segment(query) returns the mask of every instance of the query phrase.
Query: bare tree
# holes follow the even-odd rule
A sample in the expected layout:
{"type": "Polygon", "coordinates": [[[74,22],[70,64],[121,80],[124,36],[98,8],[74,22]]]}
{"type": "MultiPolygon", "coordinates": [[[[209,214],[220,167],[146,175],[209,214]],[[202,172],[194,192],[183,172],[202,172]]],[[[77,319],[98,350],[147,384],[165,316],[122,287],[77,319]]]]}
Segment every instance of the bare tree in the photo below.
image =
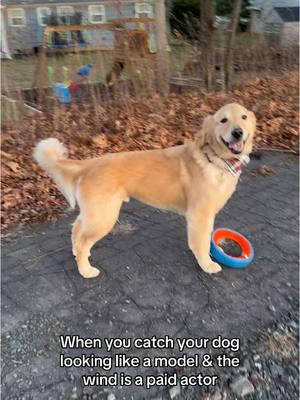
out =
{"type": "Polygon", "coordinates": [[[201,0],[201,35],[202,53],[204,57],[203,61],[204,67],[204,79],[207,90],[211,90],[212,89],[214,70],[214,52],[213,33],[215,25],[215,7],[214,0],[201,0]]]}
{"type": "Polygon", "coordinates": [[[170,74],[169,71],[169,59],[167,37],[166,15],[165,4],[165,0],[155,0],[155,17],[156,39],[156,49],[157,71],[158,89],[161,94],[165,95],[169,93],[170,74]]]}
{"type": "Polygon", "coordinates": [[[233,60],[233,55],[235,43],[236,33],[237,28],[240,16],[242,0],[235,0],[234,3],[231,21],[230,26],[228,33],[228,42],[225,57],[225,85],[228,91],[232,86],[232,82],[233,60]]]}

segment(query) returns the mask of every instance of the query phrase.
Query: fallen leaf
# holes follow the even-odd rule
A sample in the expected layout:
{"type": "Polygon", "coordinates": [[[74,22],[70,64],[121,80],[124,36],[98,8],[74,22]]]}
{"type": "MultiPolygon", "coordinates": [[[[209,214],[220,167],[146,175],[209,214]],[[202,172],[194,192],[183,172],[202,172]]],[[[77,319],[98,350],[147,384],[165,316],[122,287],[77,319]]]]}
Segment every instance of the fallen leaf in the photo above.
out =
{"type": "Polygon", "coordinates": [[[256,169],[254,169],[249,173],[253,176],[262,175],[262,176],[266,176],[271,174],[275,172],[274,171],[272,167],[265,165],[262,166],[256,169]]]}
{"type": "Polygon", "coordinates": [[[95,136],[92,139],[92,141],[93,143],[101,148],[105,149],[108,145],[108,141],[106,135],[102,134],[95,136]]]}
{"type": "Polygon", "coordinates": [[[7,162],[6,161],[6,165],[14,172],[17,173],[19,171],[20,167],[18,163],[11,161],[7,162]]]}

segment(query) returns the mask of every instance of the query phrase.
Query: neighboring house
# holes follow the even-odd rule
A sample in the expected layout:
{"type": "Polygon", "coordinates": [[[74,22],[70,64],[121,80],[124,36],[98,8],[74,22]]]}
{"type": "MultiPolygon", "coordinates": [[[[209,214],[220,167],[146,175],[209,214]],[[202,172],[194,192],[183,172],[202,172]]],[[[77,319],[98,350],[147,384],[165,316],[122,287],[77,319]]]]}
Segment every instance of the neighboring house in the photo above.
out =
{"type": "MultiPolygon", "coordinates": [[[[153,17],[153,4],[154,0],[138,1],[118,0],[105,0],[101,1],[81,0],[2,0],[1,15],[5,24],[1,23],[1,38],[5,37],[5,43],[1,43],[1,55],[3,46],[12,54],[36,50],[41,46],[44,27],[48,24],[54,25],[57,24],[79,24],[83,25],[90,24],[98,24],[122,17],[153,17]]],[[[82,46],[86,44],[91,44],[95,46],[104,48],[113,46],[113,35],[111,31],[105,30],[95,30],[76,35],[82,46]]],[[[58,36],[53,40],[57,40],[57,47],[63,39],[58,36]]],[[[67,48],[67,42],[64,42],[67,48]]]]}
{"type": "Polygon", "coordinates": [[[251,16],[250,17],[250,32],[255,33],[279,36],[281,44],[286,45],[290,45],[299,44],[299,0],[252,0],[249,8],[251,16]]]}
{"type": "Polygon", "coordinates": [[[1,17],[0,26],[1,45],[1,46],[0,58],[2,59],[11,58],[10,53],[8,47],[6,32],[6,25],[3,12],[4,7],[1,4],[0,6],[1,17]]]}

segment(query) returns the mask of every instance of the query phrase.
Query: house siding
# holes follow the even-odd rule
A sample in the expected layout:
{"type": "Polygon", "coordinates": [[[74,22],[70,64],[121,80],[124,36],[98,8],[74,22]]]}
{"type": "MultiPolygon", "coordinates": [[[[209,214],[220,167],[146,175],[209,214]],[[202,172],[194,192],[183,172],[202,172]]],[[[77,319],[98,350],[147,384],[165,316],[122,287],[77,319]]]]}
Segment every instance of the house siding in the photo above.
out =
{"type": "Polygon", "coordinates": [[[281,37],[280,37],[282,46],[286,46],[299,45],[299,23],[297,22],[288,22],[284,24],[284,25],[281,32],[281,37]]]}
{"type": "Polygon", "coordinates": [[[250,31],[251,33],[255,33],[262,34],[264,31],[264,22],[261,15],[261,12],[256,10],[251,10],[250,23],[250,31]]]}
{"type": "MultiPolygon", "coordinates": [[[[250,6],[255,8],[253,9],[250,8],[250,32],[253,33],[263,34],[264,33],[268,34],[281,35],[289,35],[282,32],[290,31],[293,37],[293,43],[294,41],[295,33],[296,29],[295,26],[291,29],[288,25],[291,23],[283,21],[279,15],[274,8],[277,7],[286,7],[286,8],[299,6],[299,0],[250,0],[250,6]]],[[[287,38],[283,41],[287,42],[287,38]]]]}
{"type": "MultiPolygon", "coordinates": [[[[5,7],[4,14],[7,23],[6,25],[8,46],[12,54],[13,54],[19,51],[30,51],[35,47],[41,46],[43,33],[43,27],[39,24],[37,14],[37,7],[47,7],[53,10],[57,10],[58,4],[52,5],[48,3],[40,4],[35,7],[24,7],[18,5],[11,7],[5,7]],[[22,27],[12,27],[8,22],[8,10],[11,8],[23,8],[26,16],[26,26],[22,27]]],[[[94,31],[89,31],[84,33],[84,36],[92,46],[107,47],[113,47],[113,33],[108,30],[96,30],[94,31]]],[[[61,3],[62,6],[72,5],[74,12],[80,12],[82,15],[82,24],[89,24],[89,11],[88,9],[89,3],[83,4],[75,4],[70,1],[70,3],[61,3]]],[[[122,17],[135,17],[135,2],[127,2],[121,5],[121,11],[122,17]]],[[[97,4],[103,4],[105,7],[106,20],[110,20],[118,17],[118,13],[115,7],[104,2],[97,2],[97,4]]],[[[153,1],[144,1],[152,4],[153,4],[153,1]]],[[[91,2],[90,4],[95,4],[95,2],[91,2]]]]}
{"type": "MultiPolygon", "coordinates": [[[[31,48],[38,45],[37,26],[37,19],[35,14],[32,10],[24,8],[25,15],[26,21],[26,25],[21,27],[15,27],[10,25],[8,21],[8,10],[10,9],[5,9],[4,12],[7,24],[6,26],[8,46],[11,52],[14,53],[19,50],[25,50],[31,48]]],[[[20,8],[18,7],[12,7],[15,8],[20,8]]]]}

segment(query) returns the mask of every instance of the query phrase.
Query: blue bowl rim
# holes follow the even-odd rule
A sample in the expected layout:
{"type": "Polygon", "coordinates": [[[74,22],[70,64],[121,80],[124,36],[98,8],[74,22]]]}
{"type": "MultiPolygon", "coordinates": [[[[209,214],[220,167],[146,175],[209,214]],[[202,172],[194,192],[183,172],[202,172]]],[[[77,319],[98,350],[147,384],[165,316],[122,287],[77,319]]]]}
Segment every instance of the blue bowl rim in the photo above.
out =
{"type": "Polygon", "coordinates": [[[254,250],[252,245],[248,239],[245,236],[234,230],[226,228],[216,228],[213,232],[211,238],[211,242],[210,253],[211,255],[215,260],[228,267],[235,268],[244,268],[249,265],[252,261],[254,257],[254,250]],[[219,230],[223,230],[235,233],[246,240],[250,247],[250,255],[249,257],[245,259],[241,259],[228,255],[224,252],[219,249],[219,248],[213,240],[213,234],[219,230]]]}

